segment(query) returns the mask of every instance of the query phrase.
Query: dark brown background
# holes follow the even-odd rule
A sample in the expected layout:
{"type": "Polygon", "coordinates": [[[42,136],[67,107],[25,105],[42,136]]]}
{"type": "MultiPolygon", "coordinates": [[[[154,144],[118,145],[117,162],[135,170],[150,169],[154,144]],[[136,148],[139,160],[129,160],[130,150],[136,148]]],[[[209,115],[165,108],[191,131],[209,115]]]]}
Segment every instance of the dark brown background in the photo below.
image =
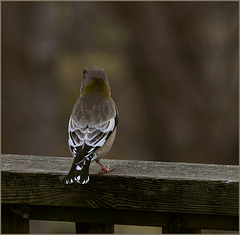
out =
{"type": "Polygon", "coordinates": [[[105,68],[110,81],[113,97],[119,109],[120,119],[116,141],[108,157],[119,159],[133,159],[228,164],[238,164],[238,2],[187,2],[183,3],[167,2],[110,3],[80,2],[31,2],[2,2],[2,153],[11,153],[41,155],[70,156],[67,144],[67,127],[72,108],[79,95],[82,72],[87,65],[99,65],[105,68]]]}
{"type": "Polygon", "coordinates": [[[84,3],[80,2],[68,3],[61,2],[57,3],[18,3],[4,2],[2,6],[2,153],[11,153],[65,156],[70,155],[67,145],[67,124],[73,105],[78,97],[82,71],[87,65],[96,64],[105,67],[112,87],[112,94],[119,108],[120,120],[116,141],[110,155],[111,158],[128,159],[136,159],[234,164],[238,162],[238,3],[213,2],[215,3],[188,3],[159,2],[151,3],[84,3]]]}

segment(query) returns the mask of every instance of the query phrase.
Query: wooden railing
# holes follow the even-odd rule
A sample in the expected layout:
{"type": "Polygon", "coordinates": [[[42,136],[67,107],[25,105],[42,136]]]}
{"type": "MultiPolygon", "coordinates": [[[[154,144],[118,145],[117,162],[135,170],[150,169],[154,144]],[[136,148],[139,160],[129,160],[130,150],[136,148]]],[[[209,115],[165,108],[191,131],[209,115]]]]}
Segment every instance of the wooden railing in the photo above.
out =
{"type": "Polygon", "coordinates": [[[157,226],[162,227],[163,233],[200,233],[202,229],[231,230],[238,231],[238,194],[239,190],[238,183],[238,166],[228,165],[198,164],[124,160],[102,160],[103,163],[114,168],[112,172],[102,175],[97,174],[99,166],[92,162],[90,172],[90,182],[85,185],[64,185],[62,179],[67,173],[72,163],[72,159],[67,157],[31,156],[21,155],[1,155],[2,169],[2,233],[29,233],[29,220],[71,221],[76,223],[76,233],[114,233],[114,224],[157,226]]]}

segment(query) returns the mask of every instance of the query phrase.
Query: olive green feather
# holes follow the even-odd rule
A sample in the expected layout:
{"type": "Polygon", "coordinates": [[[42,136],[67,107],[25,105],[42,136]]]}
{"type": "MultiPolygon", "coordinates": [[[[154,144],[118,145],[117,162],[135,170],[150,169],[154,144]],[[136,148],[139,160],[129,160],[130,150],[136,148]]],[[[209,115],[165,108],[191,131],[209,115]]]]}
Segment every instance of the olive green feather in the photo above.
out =
{"type": "Polygon", "coordinates": [[[94,79],[90,81],[86,84],[81,94],[80,93],[80,98],[82,98],[87,95],[90,94],[101,94],[105,96],[110,99],[111,97],[111,95],[108,84],[104,81],[101,79],[94,79]]]}

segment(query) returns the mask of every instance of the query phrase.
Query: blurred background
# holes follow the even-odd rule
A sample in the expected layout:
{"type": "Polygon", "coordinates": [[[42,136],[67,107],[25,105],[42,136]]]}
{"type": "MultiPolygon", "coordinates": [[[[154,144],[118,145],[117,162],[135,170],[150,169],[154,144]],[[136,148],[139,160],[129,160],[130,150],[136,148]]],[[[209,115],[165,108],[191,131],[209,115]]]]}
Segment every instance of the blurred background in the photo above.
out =
{"type": "MultiPolygon", "coordinates": [[[[67,144],[67,131],[68,121],[74,104],[78,98],[83,69],[89,65],[99,65],[105,68],[110,82],[113,97],[119,109],[120,119],[116,140],[107,157],[113,159],[128,159],[185,162],[224,164],[238,164],[238,44],[239,40],[238,9],[238,2],[31,2],[2,2],[2,153],[62,156],[71,156],[67,144]]],[[[39,224],[35,222],[36,228],[33,232],[40,233],[44,231],[39,224]]],[[[59,233],[64,230],[54,227],[52,231],[59,233]]]]}

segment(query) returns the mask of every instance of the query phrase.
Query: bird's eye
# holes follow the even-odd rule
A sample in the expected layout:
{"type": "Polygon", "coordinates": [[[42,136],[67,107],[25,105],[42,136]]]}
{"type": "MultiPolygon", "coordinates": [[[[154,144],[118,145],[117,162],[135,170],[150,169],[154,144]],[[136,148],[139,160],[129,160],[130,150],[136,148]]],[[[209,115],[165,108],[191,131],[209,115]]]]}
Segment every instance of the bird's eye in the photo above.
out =
{"type": "Polygon", "coordinates": [[[87,73],[87,72],[84,68],[83,74],[87,73]]]}

